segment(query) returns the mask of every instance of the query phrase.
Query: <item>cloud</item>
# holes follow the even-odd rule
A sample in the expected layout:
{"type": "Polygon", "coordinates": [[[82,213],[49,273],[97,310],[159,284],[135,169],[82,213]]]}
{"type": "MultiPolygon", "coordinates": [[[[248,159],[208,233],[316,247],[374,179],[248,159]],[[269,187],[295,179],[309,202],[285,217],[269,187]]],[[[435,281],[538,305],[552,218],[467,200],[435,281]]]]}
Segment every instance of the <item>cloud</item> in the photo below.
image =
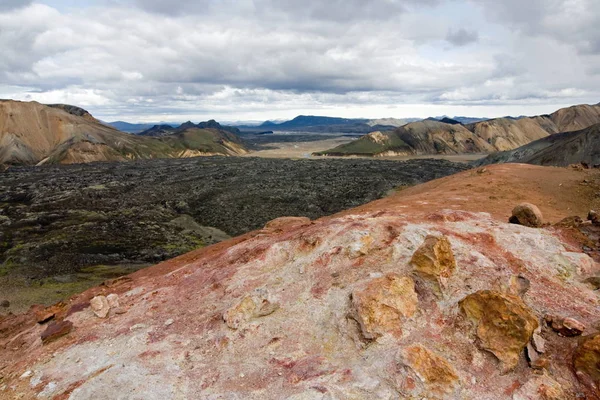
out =
{"type": "Polygon", "coordinates": [[[456,46],[464,46],[478,41],[479,37],[478,32],[474,31],[467,30],[463,28],[456,30],[449,30],[446,39],[448,42],[456,46]]]}
{"type": "Polygon", "coordinates": [[[8,10],[15,9],[27,6],[31,4],[32,0],[2,0],[0,3],[0,12],[2,12],[8,10]]]}
{"type": "MultiPolygon", "coordinates": [[[[564,101],[597,103],[600,90],[600,58],[592,52],[600,42],[594,29],[574,29],[560,21],[556,10],[545,9],[539,0],[529,2],[508,0],[521,14],[515,17],[504,3],[479,0],[405,0],[351,1],[241,0],[178,1],[165,6],[165,1],[112,0],[90,8],[62,11],[36,2],[20,9],[0,10],[0,98],[9,96],[53,102],[72,102],[89,108],[100,116],[156,116],[165,120],[167,115],[254,113],[269,118],[268,112],[353,107],[387,107],[402,104],[466,105],[471,104],[517,104],[564,101]],[[553,27],[563,33],[555,35],[553,27]]],[[[586,21],[596,21],[600,13],[585,0],[549,0],[563,12],[565,3],[573,3],[571,13],[564,17],[571,21],[587,10],[586,21]]]]}

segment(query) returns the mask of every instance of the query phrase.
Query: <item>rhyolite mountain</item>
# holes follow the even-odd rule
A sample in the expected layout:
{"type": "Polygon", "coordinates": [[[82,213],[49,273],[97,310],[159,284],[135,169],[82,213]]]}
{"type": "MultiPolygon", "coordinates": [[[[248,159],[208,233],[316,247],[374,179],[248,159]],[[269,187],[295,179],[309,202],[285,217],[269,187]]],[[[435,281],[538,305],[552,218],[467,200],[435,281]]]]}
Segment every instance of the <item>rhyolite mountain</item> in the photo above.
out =
{"type": "Polygon", "coordinates": [[[531,117],[515,118],[500,118],[482,121],[466,125],[458,124],[456,120],[447,120],[439,121],[431,119],[410,123],[392,131],[371,133],[358,139],[357,141],[342,145],[332,149],[317,153],[317,155],[333,155],[337,156],[350,155],[382,156],[387,155],[444,154],[477,153],[490,153],[511,150],[556,133],[582,129],[600,122],[600,105],[579,105],[561,109],[552,114],[531,117]]]}
{"type": "Polygon", "coordinates": [[[82,108],[66,105],[45,105],[35,102],[23,102],[3,99],[0,103],[0,164],[16,165],[21,164],[29,165],[54,163],[67,164],[97,161],[123,161],[135,159],[189,157],[210,154],[236,155],[247,153],[244,145],[240,139],[232,133],[213,128],[203,129],[197,127],[167,138],[152,138],[135,136],[117,130],[100,122],[82,108]]]}
{"type": "Polygon", "coordinates": [[[516,149],[492,154],[485,158],[476,162],[475,165],[484,165],[498,163],[524,163],[540,165],[563,166],[579,163],[585,163],[589,165],[600,165],[600,124],[596,124],[581,130],[554,134],[527,144],[516,149]]]}

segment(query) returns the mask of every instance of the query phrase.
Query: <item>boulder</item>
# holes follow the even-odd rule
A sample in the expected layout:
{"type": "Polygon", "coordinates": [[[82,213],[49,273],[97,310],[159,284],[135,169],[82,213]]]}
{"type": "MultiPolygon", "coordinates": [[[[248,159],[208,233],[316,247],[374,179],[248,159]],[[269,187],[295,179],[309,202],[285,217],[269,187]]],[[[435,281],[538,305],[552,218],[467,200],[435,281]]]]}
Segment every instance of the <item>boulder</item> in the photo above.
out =
{"type": "Polygon", "coordinates": [[[10,302],[7,300],[4,300],[0,301],[0,307],[5,308],[11,307],[10,306],[10,302]]]}
{"type": "Polygon", "coordinates": [[[600,216],[596,211],[592,210],[590,210],[588,214],[588,215],[587,219],[593,223],[595,225],[600,225],[600,216]]]}
{"type": "Polygon", "coordinates": [[[572,318],[563,318],[556,316],[550,315],[546,315],[544,318],[547,324],[556,332],[563,336],[570,337],[578,336],[582,334],[586,328],[584,324],[572,318]]]}
{"type": "Polygon", "coordinates": [[[533,313],[518,297],[487,290],[483,290],[470,295],[459,302],[460,308],[469,320],[473,321],[476,327],[476,334],[480,341],[482,348],[492,353],[501,361],[503,370],[512,370],[517,364],[524,349],[530,341],[534,332],[539,326],[537,317],[533,313]]]}
{"type": "Polygon", "coordinates": [[[594,386],[596,390],[600,390],[600,334],[586,337],[582,341],[578,346],[575,352],[573,360],[574,367],[578,377],[583,383],[594,386]]]}
{"type": "Polygon", "coordinates": [[[441,291],[444,281],[452,275],[456,268],[456,263],[450,242],[446,236],[433,236],[431,235],[426,237],[424,242],[412,256],[411,263],[415,274],[427,280],[434,282],[436,288],[437,294],[441,294],[441,291]]]}
{"type": "Polygon", "coordinates": [[[529,227],[541,227],[543,224],[543,216],[541,212],[538,207],[532,204],[528,203],[522,203],[513,209],[511,218],[509,220],[510,223],[517,224],[529,227]]]}
{"type": "Polygon", "coordinates": [[[363,337],[368,340],[376,339],[386,333],[401,333],[402,322],[404,318],[412,317],[418,309],[418,299],[414,287],[414,281],[409,277],[403,277],[392,273],[383,277],[373,279],[356,289],[352,293],[352,304],[355,318],[359,324],[363,337]]]}
{"type": "Polygon", "coordinates": [[[90,305],[92,310],[97,317],[102,318],[106,318],[110,310],[110,306],[108,301],[105,296],[100,295],[95,297],[90,300],[90,305]]]}

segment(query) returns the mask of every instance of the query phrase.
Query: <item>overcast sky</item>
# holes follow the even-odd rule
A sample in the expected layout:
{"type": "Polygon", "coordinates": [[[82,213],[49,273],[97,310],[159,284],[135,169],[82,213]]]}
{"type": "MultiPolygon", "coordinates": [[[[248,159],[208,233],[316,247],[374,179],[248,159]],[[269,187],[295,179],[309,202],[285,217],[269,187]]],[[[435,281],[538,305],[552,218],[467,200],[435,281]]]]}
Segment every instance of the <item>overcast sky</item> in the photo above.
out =
{"type": "Polygon", "coordinates": [[[305,114],[356,117],[425,117],[445,114],[479,116],[526,115],[546,113],[567,105],[600,102],[600,0],[185,0],[173,1],[151,0],[0,0],[0,97],[81,105],[103,120],[170,121],[217,119],[222,121],[283,119],[305,114]]]}

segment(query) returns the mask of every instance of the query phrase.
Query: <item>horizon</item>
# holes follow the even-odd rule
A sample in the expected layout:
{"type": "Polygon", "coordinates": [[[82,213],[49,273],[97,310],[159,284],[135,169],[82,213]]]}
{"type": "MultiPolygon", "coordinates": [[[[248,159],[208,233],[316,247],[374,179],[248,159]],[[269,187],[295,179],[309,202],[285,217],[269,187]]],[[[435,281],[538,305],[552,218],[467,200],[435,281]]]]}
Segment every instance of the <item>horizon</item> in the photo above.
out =
{"type": "Polygon", "coordinates": [[[546,0],[491,2],[480,0],[388,0],[321,3],[315,0],[278,2],[272,0],[184,1],[167,5],[157,0],[94,0],[83,3],[72,0],[9,0],[0,5],[0,52],[0,98],[76,105],[86,109],[100,120],[139,123],[217,120],[226,122],[247,121],[290,120],[299,115],[319,115],[346,118],[425,118],[445,115],[484,118],[549,114],[561,108],[579,104],[596,104],[600,98],[600,32],[593,27],[600,25],[600,12],[591,0],[546,0]]]}

